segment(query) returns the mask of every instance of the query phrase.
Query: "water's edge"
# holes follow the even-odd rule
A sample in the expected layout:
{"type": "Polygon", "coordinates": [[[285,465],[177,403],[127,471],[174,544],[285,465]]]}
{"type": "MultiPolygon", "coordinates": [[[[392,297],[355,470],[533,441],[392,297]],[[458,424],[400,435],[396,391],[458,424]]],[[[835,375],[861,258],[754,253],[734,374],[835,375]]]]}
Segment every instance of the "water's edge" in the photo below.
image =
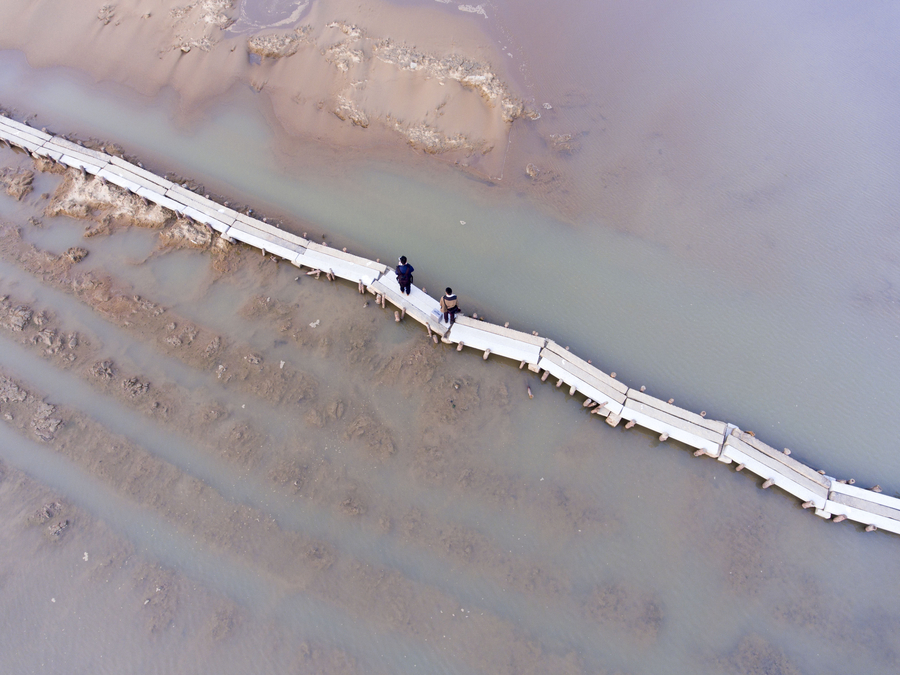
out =
{"type": "Polygon", "coordinates": [[[551,374],[558,378],[557,388],[564,384],[587,397],[583,404],[615,427],[624,418],[628,429],[637,424],[660,434],[660,442],[672,438],[696,449],[695,455],[706,454],[728,464],[735,462],[763,479],[763,489],[774,484],[803,501],[803,509],[814,508],[817,515],[840,522],[846,518],[866,525],[866,530],[885,529],[900,535],[900,499],[882,495],[880,485],[869,489],[855,488],[852,480],[838,480],[791,458],[788,450],[780,452],[731,423],[705,420],[705,412],[693,413],[629,387],[556,344],[551,339],[525,333],[464,317],[449,328],[441,322],[437,301],[418,289],[404,297],[388,266],[289,233],[244,213],[238,212],[120,158],[88,148],[4,117],[0,122],[0,137],[36,157],[43,157],[110,182],[217,231],[226,241],[238,240],[306,268],[318,277],[323,272],[332,281],[336,276],[358,283],[359,292],[370,292],[384,308],[386,299],[399,309],[394,316],[399,322],[407,313],[426,327],[434,342],[438,340],[483,351],[485,360],[493,353],[516,360],[534,372],[544,371],[543,382],[551,374]]]}

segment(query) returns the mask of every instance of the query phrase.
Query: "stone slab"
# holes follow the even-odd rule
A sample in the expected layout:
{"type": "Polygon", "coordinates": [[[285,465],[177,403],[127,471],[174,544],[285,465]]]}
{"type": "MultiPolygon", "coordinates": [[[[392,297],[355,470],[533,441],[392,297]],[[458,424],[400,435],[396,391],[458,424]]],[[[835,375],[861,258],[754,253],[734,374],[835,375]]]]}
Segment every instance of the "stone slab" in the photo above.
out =
{"type": "Polygon", "coordinates": [[[424,325],[428,325],[434,332],[441,336],[445,336],[448,331],[448,326],[440,321],[439,302],[413,285],[410,295],[401,294],[399,285],[393,272],[389,271],[369,285],[370,291],[383,294],[387,300],[397,307],[406,309],[406,314],[424,325]]]}
{"type": "Polygon", "coordinates": [[[65,154],[72,156],[82,156],[96,164],[104,165],[110,162],[110,155],[99,151],[93,150],[58,136],[55,136],[45,142],[49,145],[55,146],[63,150],[65,154]]]}
{"type": "Polygon", "coordinates": [[[803,475],[808,479],[818,483],[827,489],[832,485],[832,481],[806,465],[789,455],[775,449],[753,436],[739,430],[735,430],[731,433],[730,438],[747,445],[763,453],[787,467],[803,475]]]}
{"type": "Polygon", "coordinates": [[[45,158],[50,158],[52,153],[43,146],[41,146],[29,151],[33,158],[37,159],[38,157],[45,158]]]}
{"type": "Polygon", "coordinates": [[[87,173],[97,174],[103,167],[82,156],[72,156],[65,154],[63,154],[58,161],[76,169],[84,169],[87,173]]]}
{"type": "Polygon", "coordinates": [[[227,236],[270,253],[274,254],[293,263],[297,260],[298,256],[303,252],[302,248],[269,233],[252,228],[248,225],[235,223],[227,231],[227,236]]]}
{"type": "Polygon", "coordinates": [[[830,478],[819,474],[803,464],[781,453],[782,457],[774,456],[770,453],[762,451],[744,442],[737,432],[727,437],[725,442],[727,447],[732,447],[746,455],[754,457],[774,470],[794,478],[804,484],[809,483],[814,484],[826,492],[831,488],[832,482],[830,478]]]}
{"type": "Polygon", "coordinates": [[[459,315],[454,325],[467,326],[476,328],[482,331],[490,332],[502,337],[542,348],[546,347],[547,339],[543,337],[537,336],[487,322],[460,315],[459,315]]]}
{"type": "MultiPolygon", "coordinates": [[[[575,378],[589,386],[605,398],[615,402],[621,406],[625,403],[626,395],[618,389],[609,385],[608,381],[612,379],[608,377],[602,378],[595,377],[571,362],[563,358],[553,351],[545,348],[541,352],[541,359],[538,365],[542,368],[549,371],[555,376],[560,377],[570,385],[574,383],[568,381],[567,377],[575,378]],[[551,364],[566,376],[558,375],[549,364],[551,364]]],[[[595,400],[604,400],[593,396],[589,396],[595,400]]]]}
{"type": "Polygon", "coordinates": [[[705,428],[669,414],[650,406],[634,401],[628,400],[623,407],[622,417],[629,420],[634,420],[637,424],[661,433],[666,432],[671,437],[695,448],[702,449],[711,456],[716,457],[720,455],[721,447],[725,439],[724,433],[718,434],[705,428]]]}
{"type": "Polygon", "coordinates": [[[273,225],[251,217],[237,211],[229,210],[232,214],[237,222],[249,225],[258,230],[263,231],[286,240],[296,245],[306,248],[310,246],[311,242],[307,239],[273,225]]]}
{"type": "Polygon", "coordinates": [[[867,489],[833,481],[831,485],[831,492],[843,494],[874,503],[895,510],[900,510],[900,499],[881,493],[877,493],[867,489]]]}
{"type": "MultiPolygon", "coordinates": [[[[481,329],[480,327],[462,323],[461,319],[466,317],[461,317],[450,327],[447,337],[451,342],[458,343],[462,342],[467,347],[482,351],[490,349],[491,353],[506,357],[518,362],[524,361],[530,364],[537,364],[540,359],[541,347],[481,329]]],[[[475,324],[481,323],[475,320],[475,324]]]]}
{"type": "MultiPolygon", "coordinates": [[[[191,196],[181,193],[177,193],[170,190],[166,194],[176,201],[184,204],[186,211],[189,210],[193,213],[200,213],[209,218],[213,219],[217,222],[224,223],[228,226],[236,224],[235,216],[236,212],[205,198],[198,195],[191,196]]],[[[195,218],[201,222],[207,222],[199,218],[195,218]]]]}
{"type": "Polygon", "coordinates": [[[34,129],[23,125],[15,126],[7,125],[0,123],[0,136],[12,144],[21,147],[26,147],[30,151],[35,151],[44,145],[51,137],[34,129]]]}
{"type": "Polygon", "coordinates": [[[161,193],[165,192],[159,184],[153,181],[149,180],[138,174],[116,165],[111,162],[104,166],[99,175],[112,182],[134,192],[140,187],[155,190],[161,193]],[[128,185],[136,185],[136,188],[127,187],[116,179],[123,181],[127,181],[128,185]]]}
{"type": "Polygon", "coordinates": [[[638,402],[658,409],[670,415],[684,419],[692,423],[710,430],[722,435],[726,432],[726,423],[720,421],[707,419],[694,412],[679,407],[635,389],[629,388],[627,394],[628,398],[632,399],[638,402]]]}
{"type": "Polygon", "coordinates": [[[35,154],[42,156],[51,158],[56,161],[60,161],[64,153],[60,149],[56,149],[49,147],[45,144],[40,147],[32,151],[35,154]]]}
{"type": "Polygon", "coordinates": [[[110,164],[122,170],[140,177],[147,181],[154,183],[160,187],[162,193],[173,187],[174,183],[145,169],[123,159],[115,156],[110,155],[110,164]]]}
{"type": "Polygon", "coordinates": [[[586,381],[579,376],[580,372],[576,368],[574,372],[567,368],[565,363],[561,363],[558,359],[552,361],[543,351],[538,366],[542,369],[546,370],[554,377],[562,380],[566,385],[575,386],[577,391],[597,402],[607,404],[604,416],[611,412],[617,415],[621,414],[623,406],[617,397],[625,398],[617,392],[613,392],[615,396],[611,395],[608,389],[603,390],[599,389],[591,382],[586,381]]]}
{"type": "Polygon", "coordinates": [[[132,180],[131,177],[127,177],[115,172],[109,171],[109,164],[97,173],[98,176],[124,189],[137,194],[137,192],[143,185],[132,180]]]}
{"type": "MultiPolygon", "coordinates": [[[[305,248],[303,254],[296,259],[296,264],[312,269],[316,269],[326,272],[331,271],[337,276],[355,283],[362,281],[364,285],[368,287],[380,277],[378,270],[356,264],[337,257],[332,256],[305,248]]],[[[399,294],[399,287],[396,292],[399,294]]]]}
{"type": "Polygon", "coordinates": [[[827,488],[823,487],[818,483],[807,479],[800,474],[787,468],[760,452],[744,444],[740,447],[733,443],[733,437],[727,437],[722,454],[738,464],[742,464],[749,470],[765,480],[771,480],[782,489],[805,502],[811,500],[817,509],[825,509],[828,493],[827,488]]]}
{"type": "Polygon", "coordinates": [[[311,241],[309,241],[307,246],[309,250],[325,254],[342,259],[348,262],[367,267],[374,270],[378,270],[379,274],[386,275],[393,270],[392,268],[382,263],[370,260],[370,259],[350,253],[311,241]]]}
{"type": "Polygon", "coordinates": [[[3,136],[10,144],[24,149],[29,152],[38,152],[44,144],[44,141],[23,133],[10,130],[3,136]]]}
{"type": "Polygon", "coordinates": [[[827,513],[833,515],[843,515],[853,521],[867,525],[874,525],[880,529],[892,532],[896,534],[900,534],[900,521],[885,517],[881,515],[830,500],[828,500],[824,508],[827,513]]]}
{"type": "Polygon", "coordinates": [[[198,222],[203,223],[208,225],[217,231],[223,234],[231,227],[231,223],[224,222],[212,217],[201,211],[197,210],[190,206],[185,206],[183,214],[188,217],[198,222]]]}
{"type": "Polygon", "coordinates": [[[161,194],[158,191],[142,187],[137,190],[138,195],[156,203],[177,213],[182,214],[184,213],[185,205],[161,194]]]}
{"type": "Polygon", "coordinates": [[[51,138],[48,134],[45,134],[29,127],[22,125],[15,126],[4,122],[9,122],[8,118],[0,118],[0,137],[7,139],[18,139],[23,138],[39,145],[42,145],[51,138]]]}
{"type": "Polygon", "coordinates": [[[171,199],[187,204],[198,205],[203,205],[206,198],[201,195],[178,184],[173,183],[170,188],[166,189],[165,195],[171,199]]]}
{"type": "Polygon", "coordinates": [[[42,131],[8,117],[0,115],[0,127],[6,127],[12,131],[27,134],[36,139],[44,142],[54,137],[50,134],[42,131]]]}
{"type": "MultiPolygon", "coordinates": [[[[229,208],[217,204],[205,196],[176,183],[172,183],[170,188],[166,192],[166,196],[175,199],[179,199],[183,198],[187,201],[212,207],[213,205],[218,208],[226,209],[229,208]]],[[[232,215],[236,216],[238,212],[234,212],[232,215]]]]}
{"type": "Polygon", "coordinates": [[[600,381],[606,386],[618,391],[624,397],[627,393],[628,389],[627,385],[619,381],[590,364],[585,360],[577,356],[552,340],[547,340],[545,349],[563,359],[573,367],[577,368],[584,372],[587,377],[600,381]]]}
{"type": "MultiPolygon", "coordinates": [[[[703,437],[672,422],[678,419],[668,416],[666,420],[660,419],[661,412],[647,406],[641,406],[643,410],[636,410],[624,405],[620,416],[624,419],[632,420],[640,426],[661,434],[666,433],[670,439],[675,440],[702,451],[711,457],[718,458],[721,453],[721,443],[703,437]]],[[[701,429],[695,426],[695,430],[701,429]]]]}
{"type": "Polygon", "coordinates": [[[865,499],[834,491],[829,492],[829,500],[838,503],[885,517],[900,522],[900,510],[888,507],[865,499]]]}
{"type": "Polygon", "coordinates": [[[54,138],[44,143],[42,149],[44,154],[76,168],[84,166],[87,171],[95,174],[109,163],[109,156],[89,150],[75,144],[68,142],[63,139],[54,138]]]}

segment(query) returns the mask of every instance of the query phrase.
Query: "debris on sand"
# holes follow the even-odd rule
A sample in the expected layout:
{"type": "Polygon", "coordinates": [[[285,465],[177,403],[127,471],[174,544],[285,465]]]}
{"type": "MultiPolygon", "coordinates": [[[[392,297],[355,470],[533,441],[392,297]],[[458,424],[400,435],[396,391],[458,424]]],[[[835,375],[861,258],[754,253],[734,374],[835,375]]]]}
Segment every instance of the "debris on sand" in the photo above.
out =
{"type": "Polygon", "coordinates": [[[207,226],[184,218],[178,218],[171,226],[164,229],[159,235],[160,243],[163,247],[176,247],[183,246],[193,248],[206,249],[212,242],[212,233],[207,226]]]}
{"type": "Polygon", "coordinates": [[[65,251],[64,255],[70,260],[74,263],[80,262],[82,260],[88,255],[88,251],[86,249],[79,247],[71,247],[65,251]]]}
{"type": "Polygon", "coordinates": [[[108,25],[113,19],[115,15],[115,5],[109,5],[109,4],[101,7],[97,15],[97,19],[104,25],[108,25]]]}
{"type": "Polygon", "coordinates": [[[55,432],[62,425],[62,420],[51,416],[55,411],[55,406],[42,402],[37,405],[37,410],[31,422],[31,426],[36,436],[43,441],[48,441],[53,440],[55,432]]]}
{"type": "Polygon", "coordinates": [[[61,519],[63,520],[56,521],[48,526],[48,530],[51,537],[57,540],[62,534],[69,526],[69,521],[66,519],[61,519]]]}
{"type": "Polygon", "coordinates": [[[0,183],[8,194],[17,200],[20,200],[32,191],[33,187],[34,172],[26,169],[19,169],[5,168],[0,173],[0,183]]]}
{"type": "Polygon", "coordinates": [[[104,361],[95,363],[91,368],[91,374],[98,379],[111,379],[115,373],[115,368],[113,362],[109,359],[104,361]]]}
{"type": "Polygon", "coordinates": [[[30,517],[27,521],[31,524],[42,524],[54,518],[60,514],[62,507],[59,501],[46,503],[34,513],[30,517]]]}
{"type": "Polygon", "coordinates": [[[369,126],[369,119],[365,112],[360,109],[351,101],[340,95],[337,100],[337,104],[333,111],[338,118],[343,121],[349,121],[354,125],[366,128],[369,126]]]}
{"type": "Polygon", "coordinates": [[[383,62],[394,65],[402,70],[413,70],[434,78],[452,80],[479,93],[491,107],[497,106],[501,112],[502,121],[509,122],[529,114],[522,100],[513,96],[506,85],[486,64],[455,54],[440,58],[395,43],[389,37],[377,43],[373,50],[376,57],[383,62]]]}
{"type": "Polygon", "coordinates": [[[150,383],[141,381],[136,377],[131,377],[122,381],[122,389],[126,392],[133,398],[148,392],[150,387],[150,383]]]}
{"type": "Polygon", "coordinates": [[[20,388],[17,384],[7,377],[0,375],[0,402],[23,402],[27,396],[26,392],[20,388]]]}
{"type": "Polygon", "coordinates": [[[232,0],[199,0],[190,4],[170,10],[170,15],[175,21],[175,34],[172,49],[180,49],[184,54],[189,53],[193,46],[208,53],[219,42],[221,32],[231,26],[235,21],[227,12],[233,8],[232,0]]]}
{"type": "Polygon", "coordinates": [[[558,134],[553,133],[547,137],[547,145],[554,151],[561,154],[572,154],[578,151],[580,147],[580,138],[570,133],[558,134]]]}
{"type": "Polygon", "coordinates": [[[20,305],[10,308],[8,301],[5,297],[0,302],[0,324],[15,332],[21,332],[31,320],[34,312],[26,305],[20,305]]]}
{"type": "Polygon", "coordinates": [[[248,41],[248,51],[263,58],[284,58],[295,54],[305,42],[312,42],[309,38],[312,27],[307,25],[298,28],[289,33],[280,33],[252,36],[248,41]]]}
{"type": "Polygon", "coordinates": [[[75,171],[67,171],[65,180],[59,185],[50,203],[45,210],[45,215],[50,217],[63,215],[80,219],[93,219],[107,227],[114,222],[152,229],[161,229],[174,218],[174,213],[154,203],[147,203],[144,199],[133,193],[94,176],[85,176],[75,171]]]}

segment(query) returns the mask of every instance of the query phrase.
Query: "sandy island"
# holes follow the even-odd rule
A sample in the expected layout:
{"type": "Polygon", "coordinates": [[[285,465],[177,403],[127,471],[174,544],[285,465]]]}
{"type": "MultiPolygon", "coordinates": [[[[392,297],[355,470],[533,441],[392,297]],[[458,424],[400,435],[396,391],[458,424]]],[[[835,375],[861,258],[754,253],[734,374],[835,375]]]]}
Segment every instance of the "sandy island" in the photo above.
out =
{"type": "Polygon", "coordinates": [[[188,4],[178,0],[104,2],[100,0],[73,3],[56,0],[40,0],[24,6],[14,2],[0,6],[0,47],[21,50],[34,67],[61,65],[82,69],[97,79],[121,83],[145,95],[153,96],[166,86],[177,91],[183,111],[193,111],[237,85],[248,85],[267,97],[280,132],[323,142],[336,147],[370,151],[404,144],[487,177],[502,176],[511,125],[518,118],[536,116],[511,87],[504,60],[472,14],[451,14],[436,7],[399,7],[379,1],[362,4],[345,0],[319,0],[294,25],[255,33],[238,31],[239,3],[228,0],[201,0],[188,4]]]}

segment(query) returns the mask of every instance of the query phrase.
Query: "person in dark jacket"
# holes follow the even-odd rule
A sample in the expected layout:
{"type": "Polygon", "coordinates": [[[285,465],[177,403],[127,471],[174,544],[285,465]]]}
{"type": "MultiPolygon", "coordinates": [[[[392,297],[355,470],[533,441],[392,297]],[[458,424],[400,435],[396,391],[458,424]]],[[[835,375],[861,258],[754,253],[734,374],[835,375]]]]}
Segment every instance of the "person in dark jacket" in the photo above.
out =
{"type": "Polygon", "coordinates": [[[399,260],[400,264],[396,267],[395,271],[400,289],[401,293],[405,293],[409,296],[413,279],[413,275],[414,269],[412,265],[408,264],[406,256],[401,256],[399,260]]]}
{"type": "Polygon", "coordinates": [[[457,297],[449,286],[445,290],[445,294],[440,300],[440,308],[443,315],[443,321],[452,325],[455,321],[455,316],[460,310],[457,297]]]}

